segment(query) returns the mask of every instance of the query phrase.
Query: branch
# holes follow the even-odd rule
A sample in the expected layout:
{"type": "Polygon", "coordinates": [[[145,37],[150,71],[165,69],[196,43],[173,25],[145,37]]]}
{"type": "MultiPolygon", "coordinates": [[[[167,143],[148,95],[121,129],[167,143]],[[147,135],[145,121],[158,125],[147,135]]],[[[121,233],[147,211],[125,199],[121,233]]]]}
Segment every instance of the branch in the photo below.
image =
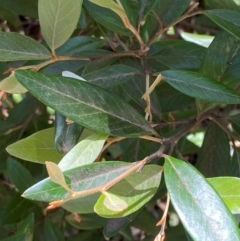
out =
{"type": "Polygon", "coordinates": [[[187,18],[200,14],[202,14],[202,11],[197,11],[193,13],[191,13],[193,9],[197,7],[198,5],[198,3],[196,3],[191,7],[190,7],[188,11],[183,15],[179,18],[171,23],[165,27],[164,28],[160,28],[149,40],[147,44],[147,46],[149,46],[161,35],[165,32],[171,27],[177,24],[187,18]]]}

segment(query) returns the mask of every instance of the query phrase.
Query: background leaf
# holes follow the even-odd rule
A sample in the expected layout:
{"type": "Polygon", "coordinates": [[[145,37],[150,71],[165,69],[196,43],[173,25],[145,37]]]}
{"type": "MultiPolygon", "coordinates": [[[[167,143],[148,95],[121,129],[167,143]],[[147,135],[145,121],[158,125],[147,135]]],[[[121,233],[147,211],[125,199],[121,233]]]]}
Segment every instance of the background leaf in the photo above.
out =
{"type": "Polygon", "coordinates": [[[55,148],[54,141],[54,130],[53,128],[49,128],[38,132],[9,146],[7,148],[8,153],[21,159],[33,162],[42,163],[42,165],[46,161],[51,161],[57,163],[60,161],[63,156],[63,155],[58,153],[55,148]]]}
{"type": "Polygon", "coordinates": [[[20,193],[22,193],[29,187],[33,184],[33,178],[28,169],[27,169],[22,165],[18,162],[11,158],[12,159],[8,159],[8,172],[11,180],[20,193]]]}
{"type": "Polygon", "coordinates": [[[39,0],[38,7],[40,24],[42,33],[49,47],[53,50],[59,47],[68,40],[73,32],[77,25],[81,10],[82,4],[82,0],[56,0],[52,1],[44,0],[39,0]]]}
{"type": "Polygon", "coordinates": [[[61,161],[60,160],[59,166],[62,171],[64,171],[88,164],[89,164],[95,161],[101,151],[104,144],[108,136],[103,134],[92,134],[85,139],[81,141],[69,152],[65,155],[61,161]]]}
{"type": "Polygon", "coordinates": [[[93,130],[97,132],[112,135],[134,137],[153,133],[153,129],[151,127],[139,113],[134,110],[131,106],[124,102],[119,98],[110,94],[104,90],[88,83],[70,78],[59,77],[41,74],[28,71],[19,70],[15,72],[16,78],[36,96],[46,104],[58,111],[65,116],[89,129],[93,130]],[[61,96],[61,103],[57,102],[61,96]],[[50,94],[52,98],[48,98],[50,94]],[[93,122],[89,122],[90,118],[93,122]]]}
{"type": "Polygon", "coordinates": [[[168,70],[170,71],[163,71],[162,74],[164,78],[168,83],[181,92],[187,95],[197,98],[205,100],[210,102],[221,103],[226,103],[231,104],[236,103],[240,103],[240,94],[226,86],[210,78],[198,73],[193,72],[181,71],[174,71],[168,70]]]}
{"type": "Polygon", "coordinates": [[[240,239],[240,233],[233,217],[229,211],[223,203],[223,202],[214,189],[210,186],[205,178],[191,165],[172,157],[165,158],[164,171],[166,185],[170,195],[172,203],[184,226],[188,232],[195,241],[209,240],[213,241],[224,240],[232,240],[232,241],[240,239]],[[219,232],[220,228],[222,232],[219,232]]]}
{"type": "Polygon", "coordinates": [[[51,55],[49,51],[42,45],[38,42],[26,36],[22,35],[18,33],[10,32],[0,32],[0,61],[6,61],[27,60],[39,60],[50,59],[51,55]]]}
{"type": "Polygon", "coordinates": [[[203,13],[222,28],[224,29],[233,35],[238,38],[240,38],[240,23],[239,21],[240,13],[236,11],[224,9],[225,10],[219,9],[216,9],[212,10],[208,10],[203,12],[203,13]]]}
{"type": "Polygon", "coordinates": [[[213,123],[211,123],[207,130],[202,147],[201,147],[196,166],[201,173],[206,177],[210,177],[223,176],[228,175],[227,170],[228,172],[228,167],[230,163],[230,151],[229,140],[227,135],[217,124],[213,123]]]}

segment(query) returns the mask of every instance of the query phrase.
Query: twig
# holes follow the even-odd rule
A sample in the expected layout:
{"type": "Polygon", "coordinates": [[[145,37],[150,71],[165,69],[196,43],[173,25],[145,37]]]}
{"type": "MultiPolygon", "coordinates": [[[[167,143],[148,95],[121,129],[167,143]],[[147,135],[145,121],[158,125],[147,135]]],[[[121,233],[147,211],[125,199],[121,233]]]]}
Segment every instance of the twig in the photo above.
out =
{"type": "Polygon", "coordinates": [[[202,14],[202,11],[197,11],[193,13],[189,13],[191,9],[191,11],[198,5],[194,4],[186,13],[179,18],[168,25],[167,26],[163,28],[161,27],[149,40],[147,44],[147,46],[150,46],[159,36],[165,32],[171,27],[177,24],[183,20],[190,17],[200,14],[202,14]]]}
{"type": "Polygon", "coordinates": [[[76,191],[78,192],[73,191],[73,195],[71,195],[64,199],[51,202],[49,204],[45,211],[59,207],[65,203],[73,198],[75,199],[76,198],[82,196],[93,194],[99,192],[103,192],[107,190],[114,185],[123,179],[127,176],[136,171],[138,171],[142,169],[146,164],[157,157],[161,157],[165,148],[165,147],[163,144],[158,151],[154,153],[149,156],[138,162],[135,162],[132,167],[125,172],[120,175],[107,183],[94,188],[89,189],[81,191],[76,191]]]}

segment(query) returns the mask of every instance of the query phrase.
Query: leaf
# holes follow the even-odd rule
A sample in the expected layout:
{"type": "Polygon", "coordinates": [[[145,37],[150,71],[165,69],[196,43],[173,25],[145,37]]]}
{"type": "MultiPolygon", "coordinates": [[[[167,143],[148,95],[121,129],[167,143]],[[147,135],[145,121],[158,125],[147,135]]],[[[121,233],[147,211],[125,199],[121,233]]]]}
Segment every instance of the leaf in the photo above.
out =
{"type": "Polygon", "coordinates": [[[132,36],[132,34],[124,25],[121,19],[118,14],[109,9],[101,7],[95,4],[94,4],[88,0],[85,0],[84,2],[84,6],[92,18],[98,23],[99,23],[108,29],[112,31],[121,35],[128,36],[132,36]]]}
{"type": "Polygon", "coordinates": [[[153,8],[154,10],[155,5],[157,4],[158,0],[151,0],[153,1],[145,0],[140,0],[139,3],[140,7],[139,14],[139,21],[141,21],[145,18],[146,18],[149,13],[150,13],[153,8]]]}
{"type": "Polygon", "coordinates": [[[9,158],[7,164],[8,173],[10,178],[12,182],[19,191],[21,193],[22,193],[29,187],[33,184],[33,178],[29,171],[22,165],[18,162],[11,158],[9,158]]]}
{"type": "Polygon", "coordinates": [[[69,71],[63,71],[62,74],[63,77],[67,77],[75,79],[80,79],[78,80],[87,81],[85,79],[80,76],[77,75],[69,71]]]}
{"type": "Polygon", "coordinates": [[[49,59],[51,58],[51,54],[45,47],[35,40],[23,35],[17,33],[11,32],[0,32],[0,61],[7,61],[28,60],[42,60],[49,59]]]}
{"type": "Polygon", "coordinates": [[[214,123],[211,123],[206,132],[202,147],[201,147],[196,166],[201,173],[206,177],[224,176],[228,174],[227,172],[229,164],[230,164],[230,151],[229,140],[227,135],[219,126],[214,123]]]}
{"type": "Polygon", "coordinates": [[[84,128],[80,125],[76,123],[67,123],[67,121],[66,117],[56,111],[55,114],[55,131],[54,138],[55,146],[58,152],[61,153],[66,153],[68,152],[77,144],[82,133],[84,128]]]}
{"type": "Polygon", "coordinates": [[[72,225],[74,227],[78,229],[85,230],[90,230],[94,229],[101,228],[103,227],[107,220],[101,217],[100,217],[94,213],[89,213],[91,214],[71,214],[65,217],[66,221],[72,225]]]}
{"type": "Polygon", "coordinates": [[[171,201],[176,211],[184,226],[193,239],[195,241],[209,240],[214,241],[225,240],[232,241],[239,240],[240,236],[238,228],[232,215],[216,192],[209,184],[205,178],[191,165],[172,157],[166,157],[164,167],[165,180],[167,188],[171,198],[171,201]]]}
{"type": "Polygon", "coordinates": [[[46,239],[53,241],[65,241],[65,239],[62,232],[58,226],[52,222],[51,222],[49,218],[45,218],[44,225],[44,232],[46,239]]]}
{"type": "Polygon", "coordinates": [[[26,241],[26,235],[24,234],[16,234],[18,235],[14,235],[10,237],[0,240],[2,241],[26,241]]]}
{"type": "Polygon", "coordinates": [[[204,47],[199,46],[195,44],[180,40],[162,40],[153,44],[151,47],[147,57],[147,61],[150,66],[152,70],[156,72],[170,69],[177,70],[175,69],[184,70],[196,70],[200,68],[202,60],[205,54],[206,50],[204,47]]]}
{"type": "Polygon", "coordinates": [[[13,236],[21,234],[25,234],[25,239],[23,240],[27,241],[31,241],[33,240],[34,224],[34,214],[32,213],[30,214],[29,214],[27,218],[23,221],[21,223],[19,226],[17,231],[15,235],[13,236]]]}
{"type": "Polygon", "coordinates": [[[23,198],[18,194],[12,196],[8,203],[3,207],[1,214],[1,220],[4,225],[11,224],[15,223],[20,221],[28,215],[30,211],[33,207],[33,203],[23,198]]]}
{"type": "Polygon", "coordinates": [[[216,103],[232,104],[235,103],[235,104],[240,103],[240,94],[232,89],[218,82],[211,78],[205,76],[199,73],[192,72],[188,71],[181,71],[177,70],[177,71],[168,70],[162,72],[164,79],[172,86],[176,89],[185,94],[193,97],[216,103]]]}
{"type": "Polygon", "coordinates": [[[126,177],[122,180],[109,189],[101,195],[94,207],[95,212],[100,216],[108,218],[114,218],[123,217],[128,215],[136,211],[142,207],[146,203],[150,200],[157,190],[159,186],[161,178],[162,167],[155,165],[146,165],[141,172],[135,172],[126,177]]]}
{"type": "Polygon", "coordinates": [[[203,12],[203,14],[210,18],[213,21],[222,28],[224,29],[239,39],[240,37],[240,23],[239,19],[240,17],[240,13],[236,11],[224,9],[217,9],[213,10],[208,10],[203,12]]]}
{"type": "Polygon", "coordinates": [[[7,147],[7,152],[12,155],[27,161],[35,162],[39,163],[44,164],[46,160],[51,161],[56,163],[60,161],[63,156],[63,155],[58,153],[55,148],[54,141],[54,128],[50,128],[38,132],[26,138],[16,142],[13,144],[7,147]]]}
{"type": "Polygon", "coordinates": [[[136,75],[138,75],[137,76],[141,74],[138,70],[129,66],[120,64],[116,64],[116,65],[109,66],[82,76],[89,82],[99,86],[103,88],[109,88],[116,85],[119,85],[127,81],[132,77],[136,75]]]}
{"type": "Polygon", "coordinates": [[[183,0],[180,2],[177,0],[167,0],[169,1],[163,0],[158,0],[157,4],[155,5],[154,10],[159,17],[163,26],[165,26],[171,23],[180,16],[181,16],[184,11],[186,10],[190,3],[190,0],[183,0]]]}
{"type": "Polygon", "coordinates": [[[81,141],[69,152],[65,155],[61,161],[60,160],[59,166],[62,171],[65,171],[71,169],[89,164],[95,161],[101,151],[104,144],[108,136],[103,134],[92,134],[85,139],[81,141]]]}
{"type": "Polygon", "coordinates": [[[203,3],[205,7],[206,5],[206,8],[215,9],[230,9],[234,10],[238,7],[235,1],[234,0],[228,1],[230,0],[220,0],[222,1],[216,0],[204,0],[203,3]]]}
{"type": "Polygon", "coordinates": [[[129,105],[116,96],[113,96],[104,90],[98,87],[83,81],[80,81],[69,78],[53,76],[36,73],[29,71],[19,70],[15,72],[16,78],[36,96],[47,105],[56,110],[73,121],[80,124],[85,127],[94,131],[110,135],[121,136],[134,137],[149,134],[154,132],[150,125],[146,122],[144,118],[129,105]]]}
{"type": "Polygon", "coordinates": [[[117,14],[122,18],[125,18],[126,16],[124,9],[112,0],[88,0],[91,2],[97,5],[102,7],[107,8],[113,11],[117,14]]]}
{"type": "Polygon", "coordinates": [[[58,166],[58,165],[52,162],[45,162],[46,164],[47,171],[50,178],[53,182],[63,187],[67,192],[72,193],[71,188],[70,190],[67,184],[64,176],[61,170],[58,166]]]}
{"type": "MultiPolygon", "coordinates": [[[[70,188],[74,191],[80,191],[87,190],[93,188],[98,187],[107,183],[115,178],[130,168],[135,164],[130,164],[123,162],[113,161],[104,162],[94,163],[76,168],[69,170],[63,172],[64,175],[70,188]],[[92,173],[91,177],[88,173],[92,173]]],[[[24,197],[32,200],[36,200],[40,201],[49,202],[63,199],[69,196],[69,195],[65,189],[59,185],[52,182],[50,178],[47,178],[42,181],[29,188],[23,195],[24,197]]]]}
{"type": "Polygon", "coordinates": [[[15,77],[14,74],[11,74],[11,75],[7,77],[3,80],[0,83],[0,90],[1,90],[7,93],[16,94],[22,94],[27,92],[28,90],[22,85],[21,85],[15,77]]]}
{"type": "Polygon", "coordinates": [[[229,209],[233,214],[239,214],[240,212],[240,179],[235,177],[218,177],[214,178],[209,178],[207,179],[210,184],[211,184],[221,197],[229,209]]]}
{"type": "Polygon", "coordinates": [[[239,48],[240,42],[240,41],[233,36],[227,32],[223,31],[221,31],[214,39],[213,41],[207,50],[206,54],[204,58],[200,69],[201,73],[214,79],[220,81],[224,81],[223,76],[228,67],[231,67],[230,63],[236,54],[239,48]]]}
{"type": "Polygon", "coordinates": [[[42,34],[48,45],[52,51],[59,47],[67,41],[70,37],[77,25],[80,15],[82,4],[82,0],[56,0],[52,1],[44,0],[39,0],[38,5],[39,17],[42,34]]]}

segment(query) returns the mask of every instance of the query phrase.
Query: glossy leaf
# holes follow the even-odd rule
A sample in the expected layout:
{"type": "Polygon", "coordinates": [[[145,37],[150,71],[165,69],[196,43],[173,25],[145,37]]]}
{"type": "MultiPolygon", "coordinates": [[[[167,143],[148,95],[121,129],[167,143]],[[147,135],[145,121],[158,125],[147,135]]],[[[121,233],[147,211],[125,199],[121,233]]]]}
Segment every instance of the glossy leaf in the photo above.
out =
{"type": "Polygon", "coordinates": [[[230,104],[236,103],[234,104],[240,103],[240,94],[237,92],[222,84],[211,78],[205,76],[199,73],[184,71],[174,71],[168,70],[170,71],[163,71],[162,74],[165,80],[176,89],[185,94],[193,97],[205,100],[210,102],[230,104]]]}
{"type": "Polygon", "coordinates": [[[214,241],[225,240],[234,241],[240,239],[240,233],[233,217],[228,209],[227,209],[222,200],[213,188],[209,184],[205,178],[191,165],[172,157],[167,157],[165,160],[164,169],[164,173],[166,185],[171,198],[171,201],[178,215],[187,231],[195,241],[209,240],[214,241]]]}
{"type": "Polygon", "coordinates": [[[39,0],[38,4],[38,8],[40,24],[42,33],[47,43],[52,51],[59,47],[68,40],[76,27],[78,22],[81,10],[82,4],[82,0],[55,0],[51,1],[45,0],[39,0]]]}
{"type": "Polygon", "coordinates": [[[228,175],[227,171],[230,163],[230,151],[229,140],[227,135],[217,124],[213,123],[211,123],[206,132],[203,144],[200,150],[196,166],[201,173],[206,177],[209,177],[224,176],[228,175]]]}
{"type": "Polygon", "coordinates": [[[54,141],[54,130],[53,128],[49,128],[38,132],[9,146],[7,148],[8,153],[21,159],[33,162],[42,163],[42,165],[46,161],[51,161],[57,163],[60,161],[63,156],[63,155],[58,153],[55,148],[54,141]]]}
{"type": "Polygon", "coordinates": [[[33,184],[33,178],[28,169],[26,169],[23,165],[11,158],[12,159],[8,159],[7,168],[8,166],[8,171],[10,178],[12,182],[19,191],[21,193],[22,193],[29,187],[33,184]]]}
{"type": "Polygon", "coordinates": [[[109,88],[116,85],[119,85],[127,81],[132,77],[135,75],[139,75],[142,73],[136,69],[126,65],[117,64],[115,65],[109,66],[82,76],[89,82],[99,86],[103,88],[109,88]]]}
{"type": "MultiPolygon", "coordinates": [[[[127,170],[134,164],[129,164],[122,162],[116,162],[118,161],[111,162],[103,162],[95,163],[76,168],[63,172],[64,175],[69,187],[74,191],[80,191],[89,189],[97,187],[107,183],[127,170]],[[89,173],[95,174],[89,177],[89,173]]],[[[69,196],[69,195],[65,189],[59,185],[52,182],[50,178],[47,178],[31,187],[23,194],[24,197],[29,199],[34,200],[49,202],[56,200],[64,199],[69,196]]]]}
{"type": "Polygon", "coordinates": [[[101,151],[102,148],[108,136],[103,134],[92,134],[85,139],[81,141],[69,152],[65,155],[61,161],[60,160],[59,166],[62,171],[64,171],[78,167],[89,164],[95,161],[101,151]]]}
{"type": "Polygon", "coordinates": [[[12,32],[0,32],[0,61],[7,61],[28,60],[40,60],[49,59],[51,58],[51,54],[45,47],[35,40],[21,34],[12,32]]]}
{"type": "Polygon", "coordinates": [[[236,37],[240,39],[240,23],[239,19],[240,17],[240,13],[234,10],[220,9],[216,9],[212,10],[208,10],[203,12],[203,13],[222,28],[224,29],[236,37]]]}
{"type": "Polygon", "coordinates": [[[15,72],[16,78],[38,98],[46,104],[59,112],[73,121],[82,125],[87,128],[95,131],[101,133],[120,136],[134,137],[152,133],[154,132],[150,125],[146,122],[144,118],[129,105],[116,96],[113,96],[104,90],[98,87],[88,83],[70,78],[58,77],[36,73],[29,71],[19,70],[15,72]],[[61,98],[61,102],[59,102],[59,98],[61,98]]]}
{"type": "Polygon", "coordinates": [[[207,179],[210,184],[211,184],[221,197],[229,209],[233,214],[239,214],[240,212],[240,179],[235,177],[218,177],[214,178],[211,178],[207,179]]]}
{"type": "Polygon", "coordinates": [[[15,77],[14,74],[11,74],[11,75],[7,77],[0,82],[0,90],[1,90],[7,93],[16,94],[22,94],[27,92],[28,90],[22,85],[19,82],[15,77]]]}
{"type": "Polygon", "coordinates": [[[146,165],[141,172],[136,172],[129,175],[109,189],[101,195],[94,207],[95,212],[99,215],[103,217],[110,218],[124,217],[136,211],[142,207],[146,202],[148,202],[158,189],[161,179],[162,167],[155,165],[146,165]]]}
{"type": "Polygon", "coordinates": [[[79,138],[80,137],[82,133],[84,128],[80,125],[77,123],[69,123],[67,122],[67,118],[61,114],[57,112],[55,112],[55,131],[54,138],[55,146],[58,152],[61,153],[66,153],[70,151],[78,142],[79,138]]]}

